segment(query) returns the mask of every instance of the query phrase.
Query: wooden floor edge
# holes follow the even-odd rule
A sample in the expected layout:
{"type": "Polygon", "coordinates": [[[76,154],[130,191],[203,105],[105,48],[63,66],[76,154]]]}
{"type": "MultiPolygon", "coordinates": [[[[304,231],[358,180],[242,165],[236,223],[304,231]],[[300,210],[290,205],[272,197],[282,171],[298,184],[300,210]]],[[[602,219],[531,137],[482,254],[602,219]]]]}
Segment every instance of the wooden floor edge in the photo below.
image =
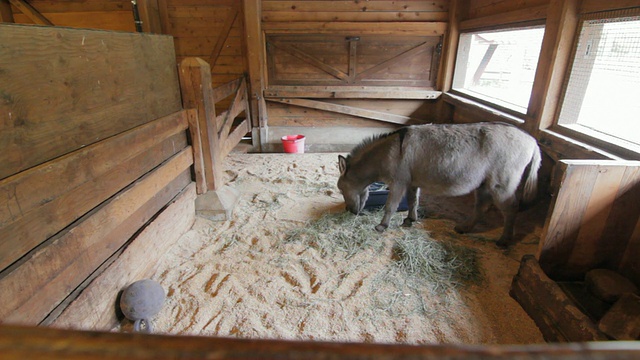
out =
{"type": "Polygon", "coordinates": [[[510,358],[527,359],[606,359],[614,357],[618,359],[637,359],[640,354],[640,342],[635,341],[521,345],[426,345],[422,346],[382,344],[342,343],[224,338],[197,336],[177,336],[131,333],[121,333],[69,330],[49,328],[0,325],[0,351],[4,359],[60,358],[69,359],[114,359],[118,358],[135,359],[203,358],[212,359],[247,358],[310,359],[346,358],[353,359],[464,359],[506,359],[510,358]]]}

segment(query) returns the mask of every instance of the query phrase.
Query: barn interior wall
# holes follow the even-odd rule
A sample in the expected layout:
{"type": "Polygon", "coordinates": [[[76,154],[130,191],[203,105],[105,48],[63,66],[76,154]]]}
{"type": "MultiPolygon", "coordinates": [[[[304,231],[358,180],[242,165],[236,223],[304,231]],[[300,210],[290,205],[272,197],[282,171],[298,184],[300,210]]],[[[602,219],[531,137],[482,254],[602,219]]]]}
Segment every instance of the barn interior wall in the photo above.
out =
{"type": "Polygon", "coordinates": [[[105,329],[117,322],[112,308],[119,290],[128,284],[145,276],[162,250],[191,226],[195,216],[193,208],[195,188],[191,180],[192,151],[187,142],[187,118],[182,108],[173,42],[169,36],[56,27],[0,24],[0,145],[0,283],[1,293],[0,323],[52,324],[74,316],[82,316],[81,322],[105,329]],[[171,212],[169,226],[151,225],[154,218],[167,217],[166,212],[171,212]],[[79,309],[64,312],[70,304],[82,304],[79,309]],[[107,276],[106,284],[98,280],[107,276]]]}
{"type": "MultiPolygon", "coordinates": [[[[266,113],[267,136],[262,141],[262,149],[268,151],[281,151],[279,136],[288,133],[301,133],[306,135],[310,151],[347,151],[365,137],[377,133],[389,131],[400,124],[370,117],[369,111],[406,117],[408,123],[443,122],[448,120],[440,118],[436,100],[405,98],[401,95],[385,95],[386,99],[377,99],[355,91],[349,96],[339,100],[331,99],[334,95],[327,95],[314,86],[309,93],[301,95],[275,95],[270,98],[267,90],[266,113]],[[292,98],[314,99],[313,105],[287,104],[286,100],[292,98]],[[324,103],[342,105],[338,110],[324,103]]],[[[379,1],[371,2],[337,1],[284,1],[262,0],[260,19],[265,36],[277,34],[290,36],[323,34],[326,38],[331,37],[347,39],[365,36],[375,29],[377,24],[391,27],[395,24],[410,26],[429,24],[446,25],[449,1],[379,1]]],[[[272,73],[277,67],[306,69],[309,82],[300,82],[300,88],[311,87],[323,74],[307,62],[281,57],[267,59],[268,72],[265,86],[268,90],[278,84],[272,73]]],[[[320,52],[315,54],[313,49],[304,43],[298,43],[297,47],[338,68],[343,64],[334,63],[320,52]]],[[[401,35],[405,29],[374,35],[379,37],[401,35]]],[[[390,93],[397,89],[388,89],[390,93]]]]}

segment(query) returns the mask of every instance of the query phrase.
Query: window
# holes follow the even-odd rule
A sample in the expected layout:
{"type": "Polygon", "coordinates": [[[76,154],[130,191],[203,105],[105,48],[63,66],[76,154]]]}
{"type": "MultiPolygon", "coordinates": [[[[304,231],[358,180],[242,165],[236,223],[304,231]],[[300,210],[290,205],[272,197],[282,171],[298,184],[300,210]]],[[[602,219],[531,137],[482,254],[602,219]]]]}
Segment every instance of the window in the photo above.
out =
{"type": "Polygon", "coordinates": [[[461,34],[458,49],[457,59],[453,82],[453,90],[489,103],[524,114],[527,110],[544,32],[544,26],[537,26],[524,28],[490,31],[465,33],[461,34]]]}
{"type": "Polygon", "coordinates": [[[562,128],[572,130],[590,138],[603,141],[636,151],[640,149],[640,13],[636,11],[634,17],[632,13],[613,13],[614,17],[601,13],[588,15],[582,21],[564,94],[557,122],[562,128]]]}

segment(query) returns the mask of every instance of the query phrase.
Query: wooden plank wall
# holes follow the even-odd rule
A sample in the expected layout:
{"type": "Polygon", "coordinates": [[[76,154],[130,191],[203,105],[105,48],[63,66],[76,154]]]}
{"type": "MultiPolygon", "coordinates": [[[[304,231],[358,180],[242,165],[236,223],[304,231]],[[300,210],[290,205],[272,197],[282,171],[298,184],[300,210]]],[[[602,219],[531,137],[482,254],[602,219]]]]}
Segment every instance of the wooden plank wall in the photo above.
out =
{"type": "MultiPolygon", "coordinates": [[[[420,122],[442,122],[435,100],[417,99],[413,96],[403,95],[398,88],[381,89],[387,94],[377,96],[363,90],[346,93],[332,93],[335,89],[299,85],[294,91],[271,84],[267,78],[266,89],[266,110],[269,135],[263,146],[263,151],[281,151],[279,136],[289,133],[306,133],[309,151],[347,151],[363,138],[372,134],[390,130],[398,126],[398,122],[389,120],[408,118],[399,122],[405,124],[420,122]],[[305,102],[296,100],[305,97],[305,102]],[[344,98],[337,100],[330,97],[344,98]]],[[[356,1],[262,0],[260,17],[262,22],[261,27],[266,36],[278,34],[287,36],[323,34],[327,36],[367,35],[382,36],[392,36],[417,34],[426,35],[429,30],[432,35],[441,35],[447,25],[449,0],[435,1],[356,1]]],[[[304,53],[313,53],[312,43],[305,44],[304,53]]],[[[348,73],[353,70],[344,67],[343,72],[348,73]]],[[[319,62],[307,58],[321,66],[319,62]]]]}
{"type": "MultiPolygon", "coordinates": [[[[211,66],[212,82],[213,89],[217,87],[244,76],[246,72],[246,58],[244,54],[244,27],[242,7],[242,2],[238,0],[158,0],[163,33],[174,37],[177,60],[179,64],[185,57],[200,57],[211,66]]],[[[228,107],[228,103],[221,103],[221,107],[228,107]]]]}
{"type": "MultiPolygon", "coordinates": [[[[186,138],[187,116],[182,107],[172,38],[165,36],[66,28],[0,24],[0,132],[0,253],[0,323],[49,324],[84,290],[84,294],[92,293],[92,280],[109,266],[135,248],[134,236],[162,211],[184,206],[195,197],[190,171],[193,155],[186,138]]],[[[144,275],[166,245],[147,241],[148,247],[158,250],[137,263],[128,262],[126,267],[112,275],[122,285],[144,275]]],[[[195,214],[186,211],[183,218],[173,215],[175,222],[162,236],[151,237],[169,243],[189,228],[195,214]]],[[[81,316],[97,316],[93,310],[100,306],[95,299],[104,299],[112,308],[114,295],[119,289],[105,288],[91,301],[92,309],[75,314],[81,316]]]]}
{"type": "MultiPolygon", "coordinates": [[[[40,13],[54,25],[59,26],[135,32],[135,27],[132,9],[132,4],[130,0],[115,0],[95,1],[73,0],[61,1],[39,0],[29,0],[28,2],[34,9],[40,13]]],[[[34,24],[34,21],[23,13],[20,9],[12,5],[13,18],[15,23],[28,24],[34,24]]]]}
{"type": "Polygon", "coordinates": [[[588,270],[601,267],[618,271],[640,284],[640,207],[640,162],[577,160],[561,160],[557,166],[555,180],[558,191],[548,214],[538,252],[539,263],[548,275],[555,279],[581,279],[588,270]]]}
{"type": "Polygon", "coordinates": [[[176,66],[171,41],[158,42],[151,37],[128,33],[111,34],[104,32],[83,31],[69,32],[65,28],[6,25],[0,35],[0,62],[7,64],[0,73],[0,81],[4,101],[0,102],[0,112],[4,119],[0,124],[0,141],[4,145],[0,156],[0,179],[24,170],[147,122],[171,114],[181,108],[176,66]],[[155,57],[144,55],[151,52],[155,57]]]}

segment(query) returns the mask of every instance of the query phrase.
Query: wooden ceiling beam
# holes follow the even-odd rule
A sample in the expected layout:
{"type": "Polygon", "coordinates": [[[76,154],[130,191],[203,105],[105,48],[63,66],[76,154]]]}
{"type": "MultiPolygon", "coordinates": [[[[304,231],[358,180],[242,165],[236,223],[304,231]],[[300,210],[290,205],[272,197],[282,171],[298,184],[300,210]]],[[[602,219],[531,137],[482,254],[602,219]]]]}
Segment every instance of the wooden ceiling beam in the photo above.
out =
{"type": "Polygon", "coordinates": [[[10,23],[14,23],[14,20],[12,11],[11,6],[9,0],[0,0],[0,22],[10,23]]]}
{"type": "Polygon", "coordinates": [[[54,24],[50,21],[37,10],[27,2],[23,0],[9,0],[10,3],[17,8],[26,16],[31,19],[35,23],[41,25],[48,25],[53,26],[54,24]]]}

